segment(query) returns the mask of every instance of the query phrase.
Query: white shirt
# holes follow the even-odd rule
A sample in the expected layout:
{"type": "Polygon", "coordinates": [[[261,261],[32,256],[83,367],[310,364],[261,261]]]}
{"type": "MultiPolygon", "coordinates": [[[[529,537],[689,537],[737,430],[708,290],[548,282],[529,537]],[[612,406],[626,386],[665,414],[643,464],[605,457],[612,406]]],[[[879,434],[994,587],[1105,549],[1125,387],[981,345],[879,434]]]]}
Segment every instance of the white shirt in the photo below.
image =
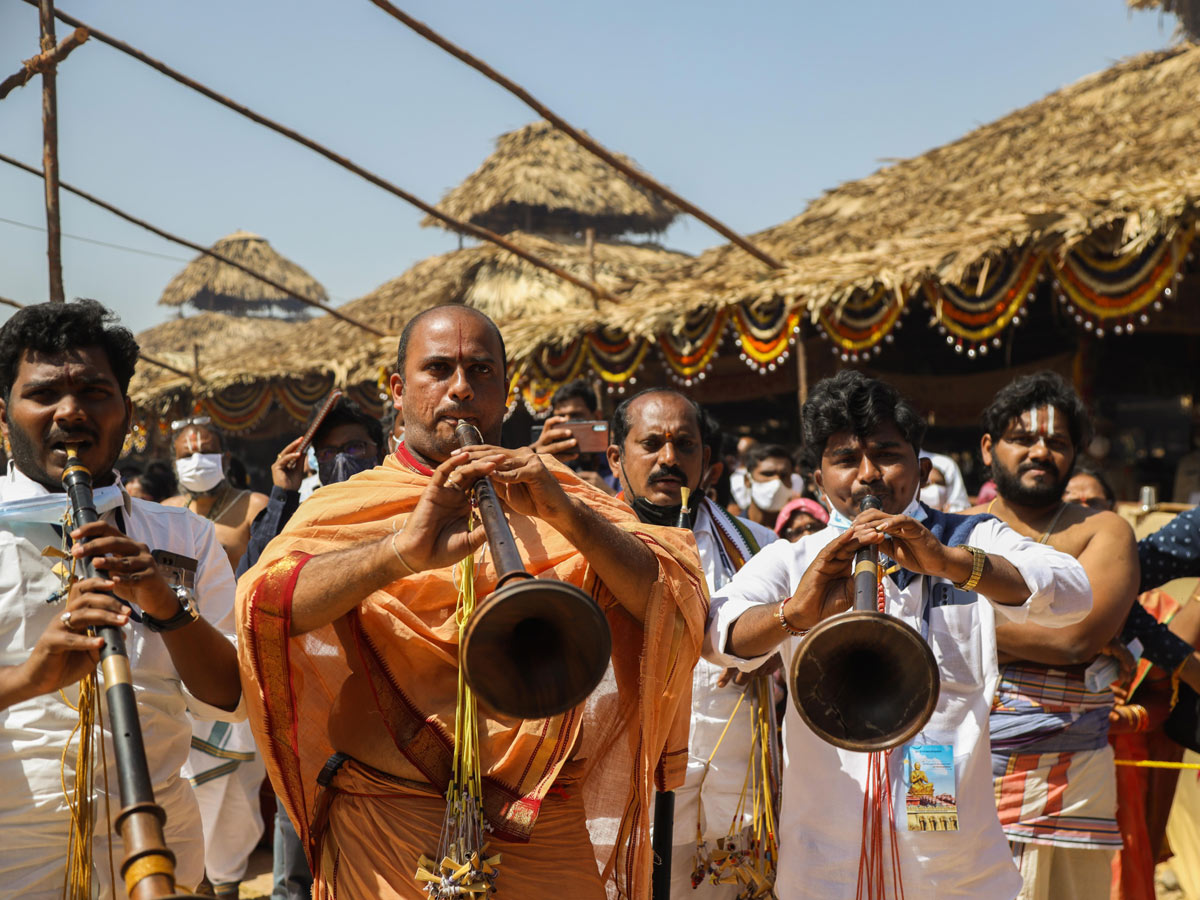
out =
{"type": "MultiPolygon", "coordinates": [[[[959,832],[907,832],[902,752],[892,753],[890,773],[904,889],[908,897],[1008,900],[1016,896],[1022,884],[998,821],[993,795],[988,734],[988,713],[998,678],[995,631],[996,614],[1010,621],[1062,626],[1081,620],[1091,608],[1091,588],[1082,567],[1071,557],[1019,535],[993,518],[974,526],[968,543],[1012,562],[1031,589],[1031,597],[1020,608],[992,604],[979,595],[955,591],[950,602],[930,609],[929,641],[941,673],[941,692],[932,718],[914,744],[953,744],[956,770],[959,832]]],[[[868,754],[842,750],[819,739],[803,722],[790,702],[784,717],[784,768],[777,895],[781,900],[846,898],[854,896],[859,860],[868,754]]],[[[777,542],[753,558],[725,588],[712,597],[708,636],[717,652],[725,650],[732,623],[750,607],[777,603],[794,591],[812,558],[839,533],[829,526],[797,543],[777,542]]],[[[948,582],[918,576],[902,591],[885,578],[886,611],[921,631],[926,581],[932,589],[948,582]]],[[[788,637],[780,646],[786,673],[802,638],[788,637]]],[[[743,669],[753,668],[766,659],[740,660],[725,653],[714,658],[743,669]]]]}
{"type": "MultiPolygon", "coordinates": [[[[0,893],[26,900],[56,900],[62,895],[69,815],[63,795],[61,765],[63,747],[80,716],[56,692],[0,709],[0,893]]],[[[167,812],[167,844],[178,856],[177,876],[182,886],[194,886],[203,874],[203,849],[199,817],[190,786],[179,775],[188,754],[192,731],[184,710],[205,718],[235,721],[245,718],[244,705],[230,713],[193,698],[181,681],[161,636],[132,621],[125,630],[144,743],[156,800],[167,812]]],[[[52,570],[55,560],[40,555],[46,546],[61,547],[61,538],[49,522],[0,520],[0,665],[11,666],[24,662],[48,625],[64,611],[64,601],[46,602],[61,584],[52,570]]],[[[227,556],[217,542],[213,524],[187,511],[131,498],[121,489],[121,504],[126,534],[148,546],[197,559],[195,596],[201,615],[234,642],[233,606],[235,583],[227,556]]],[[[93,884],[100,883],[100,897],[109,897],[103,772],[97,754],[93,884]]],[[[50,496],[50,492],[11,466],[0,482],[0,503],[50,496]]],[[[120,808],[114,751],[109,737],[107,707],[103,706],[110,809],[114,817],[120,808]]],[[[66,785],[72,789],[76,745],[74,741],[66,760],[66,785]]],[[[118,839],[114,848],[119,896],[124,896],[119,867],[123,852],[118,839]]],[[[62,691],[75,704],[79,698],[76,685],[62,691]]],[[[103,677],[98,672],[98,686],[103,697],[103,677]]]]}

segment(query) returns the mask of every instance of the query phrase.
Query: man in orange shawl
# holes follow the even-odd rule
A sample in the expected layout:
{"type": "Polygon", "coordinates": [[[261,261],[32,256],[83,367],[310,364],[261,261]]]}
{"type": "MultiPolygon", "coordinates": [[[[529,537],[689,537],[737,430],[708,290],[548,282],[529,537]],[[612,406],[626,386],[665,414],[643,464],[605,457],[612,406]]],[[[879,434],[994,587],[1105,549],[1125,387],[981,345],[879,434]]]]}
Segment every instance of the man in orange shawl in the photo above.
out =
{"type": "Polygon", "coordinates": [[[474,554],[476,596],[492,592],[497,576],[485,552],[483,527],[468,529],[469,490],[479,477],[490,476],[502,500],[528,572],[570,582],[588,592],[604,610],[613,635],[611,673],[585,704],[549,719],[523,722],[480,708],[479,743],[484,812],[503,863],[496,883],[500,896],[602,898],[608,890],[629,898],[648,898],[650,875],[648,803],[654,786],[670,789],[681,782],[686,758],[691,675],[702,642],[707,606],[695,546],[686,532],[643,525],[625,505],[590,486],[548,457],[489,446],[460,450],[453,432],[460,419],[477,426],[487,442],[498,443],[506,393],[504,344],[492,320],[467,307],[436,307],[411,320],[402,336],[390,391],[406,422],[405,442],[381,466],[316,492],[240,582],[238,596],[239,653],[251,720],[273,784],[309,851],[317,898],[425,898],[414,876],[419,855],[436,855],[453,759],[458,672],[457,561],[474,554]]]}

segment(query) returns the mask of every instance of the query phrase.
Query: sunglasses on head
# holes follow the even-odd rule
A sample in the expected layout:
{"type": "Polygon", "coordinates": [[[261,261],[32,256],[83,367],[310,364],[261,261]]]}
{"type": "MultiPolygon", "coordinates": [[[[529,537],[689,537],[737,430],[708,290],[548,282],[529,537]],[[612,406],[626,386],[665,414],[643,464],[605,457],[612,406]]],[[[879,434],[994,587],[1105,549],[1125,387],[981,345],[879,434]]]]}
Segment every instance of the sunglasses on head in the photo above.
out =
{"type": "Polygon", "coordinates": [[[171,423],[171,431],[173,434],[178,432],[189,426],[207,426],[211,425],[211,418],[207,416],[192,417],[174,420],[171,423]]]}

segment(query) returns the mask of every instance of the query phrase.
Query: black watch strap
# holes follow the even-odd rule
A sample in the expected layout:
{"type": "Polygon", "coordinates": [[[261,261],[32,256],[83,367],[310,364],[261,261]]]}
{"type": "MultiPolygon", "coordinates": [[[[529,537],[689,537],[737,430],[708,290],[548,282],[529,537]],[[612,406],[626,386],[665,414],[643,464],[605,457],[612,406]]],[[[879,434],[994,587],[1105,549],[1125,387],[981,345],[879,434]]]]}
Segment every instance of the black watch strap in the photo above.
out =
{"type": "Polygon", "coordinates": [[[165,620],[158,619],[142,611],[142,622],[150,630],[154,632],[169,632],[184,627],[199,618],[194,606],[190,604],[185,596],[181,596],[177,589],[176,593],[180,603],[180,609],[176,614],[165,620]]]}

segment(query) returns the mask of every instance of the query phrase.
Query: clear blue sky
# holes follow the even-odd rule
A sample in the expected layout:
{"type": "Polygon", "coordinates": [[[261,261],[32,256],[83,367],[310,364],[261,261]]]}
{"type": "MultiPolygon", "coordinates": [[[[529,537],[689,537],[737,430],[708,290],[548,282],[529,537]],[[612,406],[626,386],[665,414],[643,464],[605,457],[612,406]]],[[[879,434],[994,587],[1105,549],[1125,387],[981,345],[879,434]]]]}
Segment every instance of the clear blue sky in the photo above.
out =
{"type": "MultiPolygon", "coordinates": [[[[917,155],[1128,55],[1169,45],[1175,19],[1127,11],[1123,0],[1027,0],[1023,3],[882,2],[618,0],[580,4],[558,0],[401,0],[402,7],[521,83],[555,110],[733,227],[748,233],[791,218],[822,191],[877,170],[882,159],[917,155]]],[[[251,123],[94,40],[75,51],[59,72],[61,178],[202,245],[240,228],[258,232],[323,283],[336,304],[358,297],[426,256],[458,246],[454,234],[418,227],[420,212],[297,145],[251,123]]],[[[491,150],[493,138],[534,118],[520,102],[362,0],[208,0],[124,0],[117,4],[62,0],[60,8],[344,154],[431,202],[470,173],[491,150]]],[[[91,296],[113,306],[136,332],[172,314],[155,303],[166,283],[193,254],[63,193],[63,232],[178,258],[166,260],[63,238],[67,297],[91,296]]],[[[0,220],[0,294],[26,303],[46,300],[45,234],[0,220]]],[[[41,157],[40,88],[37,80],[0,102],[0,150],[35,165],[41,157]]],[[[19,0],[0,0],[0,78],[37,49],[37,11],[19,0]]],[[[40,180],[0,163],[0,218],[38,227],[45,225],[40,180]]],[[[666,245],[694,253],[723,240],[697,221],[683,219],[664,237],[666,245]]]]}

